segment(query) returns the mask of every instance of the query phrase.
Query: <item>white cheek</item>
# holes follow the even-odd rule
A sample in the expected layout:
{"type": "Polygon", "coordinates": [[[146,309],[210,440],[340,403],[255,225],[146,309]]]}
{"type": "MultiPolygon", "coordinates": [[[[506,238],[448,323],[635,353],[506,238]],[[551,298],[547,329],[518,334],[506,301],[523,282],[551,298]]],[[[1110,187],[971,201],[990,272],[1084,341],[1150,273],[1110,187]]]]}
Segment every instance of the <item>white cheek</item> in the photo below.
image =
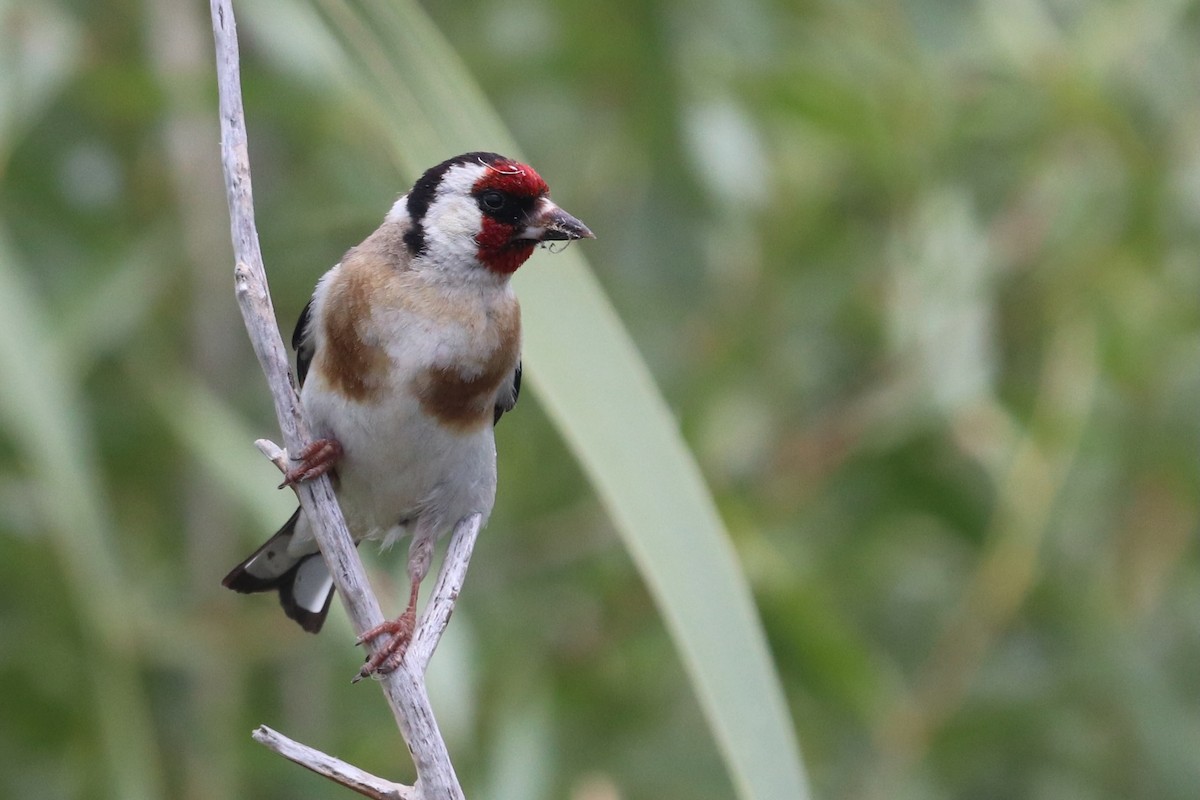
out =
{"type": "Polygon", "coordinates": [[[460,197],[447,197],[434,201],[426,215],[424,228],[426,241],[425,258],[444,269],[451,270],[474,267],[478,246],[475,237],[482,227],[482,215],[473,200],[460,197]]]}
{"type": "MultiPolygon", "coordinates": [[[[457,242],[465,240],[474,248],[475,247],[474,236],[481,228],[482,216],[473,201],[465,202],[458,198],[440,202],[431,211],[436,223],[431,228],[436,235],[444,234],[448,242],[457,242]]],[[[427,236],[430,231],[427,227],[427,236]]]]}
{"type": "Polygon", "coordinates": [[[453,272],[475,267],[478,248],[475,237],[482,228],[482,215],[471,193],[474,186],[487,169],[482,164],[465,164],[450,169],[443,178],[437,194],[426,212],[423,226],[426,239],[426,259],[442,269],[453,272]]]}

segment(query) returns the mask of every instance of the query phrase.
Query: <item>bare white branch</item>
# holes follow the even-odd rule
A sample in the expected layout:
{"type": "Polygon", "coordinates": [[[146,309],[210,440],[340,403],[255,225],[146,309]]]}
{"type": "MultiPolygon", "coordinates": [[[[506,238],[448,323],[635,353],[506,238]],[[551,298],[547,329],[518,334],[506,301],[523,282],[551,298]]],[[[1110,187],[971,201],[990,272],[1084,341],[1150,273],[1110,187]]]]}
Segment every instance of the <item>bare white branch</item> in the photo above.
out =
{"type": "Polygon", "coordinates": [[[430,659],[448,623],[458,597],[462,589],[474,545],[481,528],[481,516],[475,513],[461,521],[454,530],[433,592],[427,603],[426,609],[419,622],[405,657],[406,666],[422,674],[426,671],[430,659]]]}
{"type": "Polygon", "coordinates": [[[252,734],[253,739],[286,758],[316,773],[374,800],[418,800],[419,796],[414,788],[382,779],[329,755],[300,743],[266,726],[260,726],[252,734]]]}
{"type": "MultiPolygon", "coordinates": [[[[236,294],[249,336],[270,387],[286,452],[299,452],[311,438],[302,415],[271,301],[254,221],[246,129],[240,86],[240,67],[235,21],[230,0],[210,0],[215,42],[221,128],[221,148],[234,249],[236,294]]],[[[415,635],[408,654],[399,668],[379,680],[413,759],[418,778],[411,797],[421,800],[462,800],[463,795],[428,700],[423,672],[453,609],[480,524],[478,515],[462,522],[456,530],[431,602],[415,635]]],[[[359,635],[383,622],[383,615],[341,513],[327,476],[302,483],[295,489],[353,627],[359,635]]],[[[273,446],[263,449],[280,467],[287,467],[286,454],[273,446]]]]}

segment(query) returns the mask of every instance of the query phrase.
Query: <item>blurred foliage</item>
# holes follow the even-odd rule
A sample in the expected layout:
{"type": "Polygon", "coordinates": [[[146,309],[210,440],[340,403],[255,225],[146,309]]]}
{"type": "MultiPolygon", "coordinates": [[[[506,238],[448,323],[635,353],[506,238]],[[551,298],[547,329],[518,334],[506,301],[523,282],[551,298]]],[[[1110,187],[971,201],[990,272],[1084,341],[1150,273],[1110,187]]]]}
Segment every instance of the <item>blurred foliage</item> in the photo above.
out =
{"type": "MultiPolygon", "coordinates": [[[[1200,562],[1196,550],[1200,369],[1200,2],[776,2],[671,3],[510,0],[429,5],[428,10],[561,201],[600,234],[587,253],[693,445],[754,589],[819,798],[1192,798],[1200,794],[1200,562]]],[[[0,411],[0,795],[17,798],[344,796],[249,742],[260,721],[395,779],[396,732],[377,694],[347,685],[358,662],[339,612],[320,638],[283,625],[275,603],[222,591],[219,577],[291,510],[249,443],[275,425],[232,299],[206,8],[183,0],[144,2],[0,2],[0,411]]],[[[499,428],[502,492],[461,605],[432,669],[436,707],[470,797],[496,798],[730,798],[733,790],[662,620],[580,471],[533,395],[499,428]]],[[[400,160],[379,117],[322,66],[330,9],[254,0],[243,17],[243,57],[260,234],[285,329],[322,271],[372,228],[418,167],[400,160]]],[[[376,577],[396,598],[395,555],[381,556],[376,577]]]]}

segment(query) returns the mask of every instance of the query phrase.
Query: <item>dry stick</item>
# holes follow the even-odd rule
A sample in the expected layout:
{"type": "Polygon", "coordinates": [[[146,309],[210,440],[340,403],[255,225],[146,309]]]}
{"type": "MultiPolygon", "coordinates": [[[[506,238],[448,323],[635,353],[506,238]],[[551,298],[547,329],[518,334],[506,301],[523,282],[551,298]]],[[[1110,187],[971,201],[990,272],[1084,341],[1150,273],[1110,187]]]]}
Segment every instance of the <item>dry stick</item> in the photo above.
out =
{"type": "MultiPolygon", "coordinates": [[[[236,294],[251,341],[270,386],[285,446],[291,452],[298,452],[312,438],[303,420],[270,297],[254,222],[246,130],[240,85],[240,70],[235,21],[230,0],[211,0],[210,7],[215,38],[222,154],[235,258],[236,294]]],[[[414,636],[414,646],[399,668],[380,679],[381,685],[412,756],[418,777],[413,797],[422,800],[462,800],[463,795],[432,712],[425,689],[423,671],[452,607],[463,577],[447,574],[452,566],[463,571],[480,524],[478,515],[461,522],[450,545],[460,551],[453,558],[448,553],[437,588],[446,592],[438,606],[430,605],[414,636]]],[[[384,621],[382,611],[370,587],[327,477],[303,483],[295,489],[356,633],[360,634],[384,621]]]]}
{"type": "Polygon", "coordinates": [[[284,757],[318,774],[322,775],[367,797],[377,800],[416,800],[417,796],[413,788],[381,779],[340,760],[297,742],[266,726],[259,726],[252,735],[255,740],[284,757]]]}

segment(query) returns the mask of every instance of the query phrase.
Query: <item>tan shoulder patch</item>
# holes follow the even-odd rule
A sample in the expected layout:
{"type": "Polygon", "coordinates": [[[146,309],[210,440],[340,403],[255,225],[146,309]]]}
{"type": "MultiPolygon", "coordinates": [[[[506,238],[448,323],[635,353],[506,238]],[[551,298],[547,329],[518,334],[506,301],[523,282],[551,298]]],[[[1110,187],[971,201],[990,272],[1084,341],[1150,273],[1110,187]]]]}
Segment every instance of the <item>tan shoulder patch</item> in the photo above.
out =
{"type": "Polygon", "coordinates": [[[451,366],[428,367],[417,379],[417,395],[423,409],[448,428],[464,431],[492,425],[496,395],[503,383],[511,378],[519,359],[520,339],[519,305],[514,300],[488,313],[485,336],[494,342],[493,346],[484,352],[482,358],[451,366]]]}
{"type": "MultiPolygon", "coordinates": [[[[373,283],[377,279],[371,270],[342,269],[336,283],[330,286],[324,302],[323,328],[324,344],[319,353],[319,370],[334,388],[350,399],[362,402],[376,398],[384,388],[389,359],[383,347],[366,339],[362,333],[370,320],[373,283]]],[[[347,256],[347,263],[357,255],[353,252],[347,256]]]]}

